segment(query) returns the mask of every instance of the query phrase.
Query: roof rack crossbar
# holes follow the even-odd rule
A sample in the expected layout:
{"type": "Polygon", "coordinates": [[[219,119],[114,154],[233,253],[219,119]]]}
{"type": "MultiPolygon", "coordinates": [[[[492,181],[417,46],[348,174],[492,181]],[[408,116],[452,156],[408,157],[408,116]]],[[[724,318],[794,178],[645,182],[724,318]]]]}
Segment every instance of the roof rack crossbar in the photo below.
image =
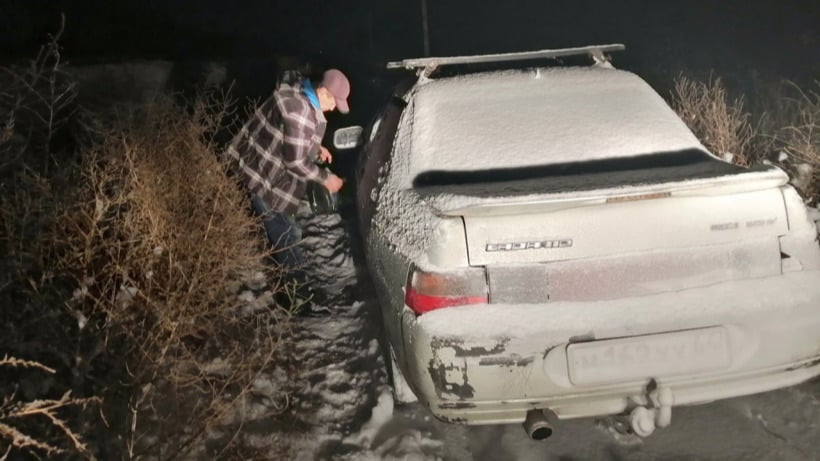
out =
{"type": "Polygon", "coordinates": [[[418,58],[392,62],[387,63],[387,69],[403,68],[408,69],[433,69],[440,66],[449,65],[515,61],[525,60],[554,58],[578,55],[588,55],[597,58],[608,52],[625,50],[624,44],[607,44],[605,45],[594,45],[581,47],[558,49],[551,49],[523,52],[467,56],[418,58]]]}

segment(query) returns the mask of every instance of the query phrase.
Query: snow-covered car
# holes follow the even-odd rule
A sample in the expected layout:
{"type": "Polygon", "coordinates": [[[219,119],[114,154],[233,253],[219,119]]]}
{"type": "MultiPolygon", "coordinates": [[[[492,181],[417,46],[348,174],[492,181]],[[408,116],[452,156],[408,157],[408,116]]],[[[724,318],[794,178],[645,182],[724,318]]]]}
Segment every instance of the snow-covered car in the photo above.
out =
{"type": "Polygon", "coordinates": [[[790,386],[820,375],[820,249],[817,229],[784,171],[772,166],[740,168],[708,152],[677,115],[651,87],[635,74],[613,68],[603,56],[617,45],[512,55],[410,60],[396,65],[418,70],[419,77],[398,90],[365,136],[357,190],[358,211],[368,266],[381,306],[396,398],[403,402],[416,398],[441,420],[466,424],[523,423],[532,438],[549,437],[551,420],[619,414],[639,436],[669,424],[672,406],[697,404],[790,386]],[[570,55],[585,52],[594,58],[591,65],[498,70],[436,78],[430,71],[442,65],[570,55]]]}

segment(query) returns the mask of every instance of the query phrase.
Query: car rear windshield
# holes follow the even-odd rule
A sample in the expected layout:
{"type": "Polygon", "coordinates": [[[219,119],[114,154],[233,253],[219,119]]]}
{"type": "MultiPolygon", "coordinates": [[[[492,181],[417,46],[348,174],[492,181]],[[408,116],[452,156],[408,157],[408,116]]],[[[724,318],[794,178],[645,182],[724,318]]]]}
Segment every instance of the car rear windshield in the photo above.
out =
{"type": "Polygon", "coordinates": [[[536,189],[540,192],[561,192],[689,180],[716,177],[748,171],[744,168],[721,161],[699,149],[688,149],[679,151],[656,153],[624,158],[595,160],[548,165],[464,171],[452,170],[430,170],[417,175],[413,181],[413,187],[418,189],[444,187],[463,186],[467,189],[473,189],[480,185],[486,188],[502,188],[507,192],[530,192],[536,189]]]}
{"type": "MultiPolygon", "coordinates": [[[[413,117],[409,173],[411,178],[438,171],[474,173],[481,176],[481,171],[513,170],[513,176],[527,173],[532,168],[554,171],[551,167],[584,162],[592,162],[701,148],[700,143],[681,120],[652,88],[635,75],[624,71],[593,68],[564,68],[481,74],[430,82],[419,87],[413,99],[413,117]]],[[[692,163],[688,154],[668,156],[668,163],[692,163]]]]}

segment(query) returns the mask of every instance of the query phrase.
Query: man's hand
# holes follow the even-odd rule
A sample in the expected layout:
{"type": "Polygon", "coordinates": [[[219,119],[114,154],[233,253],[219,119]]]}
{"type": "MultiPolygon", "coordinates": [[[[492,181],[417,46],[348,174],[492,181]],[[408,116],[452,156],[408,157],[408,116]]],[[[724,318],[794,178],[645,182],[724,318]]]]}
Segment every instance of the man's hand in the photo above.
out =
{"type": "Polygon", "coordinates": [[[320,152],[319,157],[320,163],[325,163],[329,164],[332,163],[332,156],[328,149],[324,146],[320,146],[320,152]]]}
{"type": "Polygon", "coordinates": [[[336,175],[332,173],[329,173],[328,177],[323,183],[326,188],[332,193],[338,192],[342,188],[344,181],[336,175]]]}

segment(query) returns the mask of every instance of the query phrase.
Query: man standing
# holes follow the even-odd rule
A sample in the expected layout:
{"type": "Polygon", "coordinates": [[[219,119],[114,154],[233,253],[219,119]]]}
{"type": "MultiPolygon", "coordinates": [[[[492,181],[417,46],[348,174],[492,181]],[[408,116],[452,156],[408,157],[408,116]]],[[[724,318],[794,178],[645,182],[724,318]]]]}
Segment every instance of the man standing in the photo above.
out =
{"type": "Polygon", "coordinates": [[[235,137],[228,149],[228,154],[238,161],[239,170],[250,191],[254,211],[262,217],[267,235],[275,251],[274,258],[283,266],[298,268],[303,261],[297,245],[301,238],[301,231],[293,217],[306,191],[308,181],[320,182],[331,192],[336,192],[343,186],[343,180],[328,170],[317,165],[317,162],[329,163],[333,160],[329,150],[320,145],[327,125],[324,113],[337,109],[342,113],[348,113],[349,80],[340,70],[330,69],[323,74],[322,80],[315,88],[312,82],[294,72],[288,72],[270,98],[263,103],[235,137]]]}

